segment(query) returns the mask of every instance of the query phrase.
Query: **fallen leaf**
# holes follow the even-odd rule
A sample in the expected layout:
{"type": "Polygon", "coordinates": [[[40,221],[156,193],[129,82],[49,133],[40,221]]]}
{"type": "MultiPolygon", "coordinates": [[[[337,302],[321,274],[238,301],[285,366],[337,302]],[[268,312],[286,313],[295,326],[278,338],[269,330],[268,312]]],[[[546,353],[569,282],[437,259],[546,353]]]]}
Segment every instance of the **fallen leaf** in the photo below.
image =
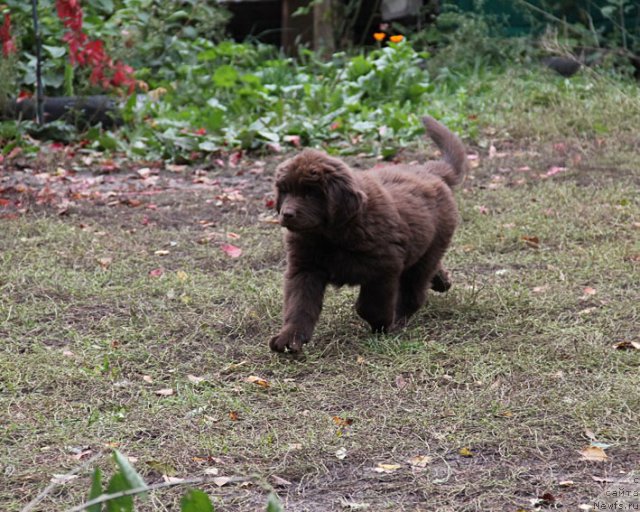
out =
{"type": "Polygon", "coordinates": [[[144,381],[150,384],[154,382],[153,381],[152,377],[148,375],[145,375],[142,377],[143,381],[144,381]]]}
{"type": "Polygon", "coordinates": [[[52,479],[51,477],[51,482],[57,484],[64,484],[79,478],[79,476],[74,474],[53,474],[52,479]]]}
{"type": "Polygon", "coordinates": [[[156,395],[161,396],[170,396],[174,394],[174,390],[170,388],[163,388],[165,389],[156,390],[155,393],[156,395]]]}
{"type": "Polygon", "coordinates": [[[170,254],[170,251],[166,250],[157,250],[153,253],[157,256],[165,256],[170,254]]]}
{"type": "Polygon", "coordinates": [[[395,379],[395,384],[398,389],[398,390],[402,390],[408,386],[408,382],[404,379],[403,375],[399,374],[395,379]]]}
{"type": "Polygon", "coordinates": [[[302,444],[300,443],[291,443],[288,445],[288,449],[292,451],[297,450],[301,450],[302,448],[302,444]]]}
{"type": "Polygon", "coordinates": [[[162,475],[163,481],[167,483],[181,483],[185,481],[185,478],[181,478],[167,475],[162,475]]]}
{"type": "Polygon", "coordinates": [[[355,510],[365,510],[370,508],[370,504],[362,502],[362,503],[355,502],[351,502],[344,499],[341,499],[341,506],[346,509],[355,510]]]}
{"type": "Polygon", "coordinates": [[[407,464],[408,463],[412,466],[423,468],[425,467],[432,462],[433,458],[431,456],[425,455],[418,455],[407,460],[407,464]]]}
{"type": "Polygon", "coordinates": [[[549,168],[549,170],[542,176],[545,177],[550,177],[566,171],[567,169],[566,167],[554,166],[553,166],[549,168]]]}
{"type": "Polygon", "coordinates": [[[233,479],[230,477],[217,477],[212,479],[212,482],[216,484],[219,488],[225,485],[231,481],[233,479]]]}
{"type": "Polygon", "coordinates": [[[624,341],[618,342],[613,345],[613,348],[617,350],[640,350],[640,342],[626,340],[624,341]]]}
{"type": "Polygon", "coordinates": [[[342,447],[335,452],[335,456],[340,460],[344,460],[345,459],[347,455],[347,451],[346,448],[342,447]]]}
{"type": "Polygon", "coordinates": [[[231,411],[228,413],[230,421],[238,421],[239,419],[239,415],[237,411],[231,411]]]}
{"type": "Polygon", "coordinates": [[[236,258],[240,257],[242,253],[242,249],[233,245],[229,244],[223,244],[222,243],[221,248],[228,256],[232,258],[236,258]]]}
{"type": "Polygon", "coordinates": [[[159,277],[163,275],[164,273],[164,268],[160,267],[152,270],[149,272],[149,276],[154,277],[159,277]]]}
{"type": "Polygon", "coordinates": [[[204,469],[204,474],[208,475],[215,476],[219,474],[219,469],[214,467],[212,467],[204,469]]]}
{"type": "Polygon", "coordinates": [[[598,291],[594,288],[590,287],[585,287],[583,290],[583,294],[582,298],[587,298],[596,294],[597,292],[598,291]]]}
{"type": "Polygon", "coordinates": [[[540,245],[540,241],[538,237],[536,236],[522,236],[521,239],[527,246],[531,248],[538,249],[540,245]]]}
{"type": "Polygon", "coordinates": [[[569,487],[574,485],[574,481],[570,480],[559,481],[558,485],[562,487],[569,487]]]}
{"type": "Polygon", "coordinates": [[[176,272],[176,277],[179,281],[184,282],[188,279],[188,275],[185,271],[181,270],[180,270],[176,272]]]}
{"type": "Polygon", "coordinates": [[[349,418],[344,418],[337,416],[333,416],[332,419],[334,423],[340,427],[346,427],[352,425],[354,420],[349,418]]]}
{"type": "Polygon", "coordinates": [[[292,482],[289,481],[276,475],[271,475],[271,479],[275,486],[284,487],[292,485],[292,482]]]}
{"type": "Polygon", "coordinates": [[[201,377],[198,377],[190,374],[186,376],[189,381],[190,382],[194,384],[199,384],[204,381],[205,381],[205,378],[201,377]]]}
{"type": "Polygon", "coordinates": [[[473,457],[474,454],[473,453],[469,447],[464,447],[458,450],[459,455],[463,457],[473,457]]]}
{"type": "Polygon", "coordinates": [[[544,286],[537,286],[532,289],[533,293],[542,293],[547,291],[548,290],[548,286],[546,285],[542,285],[544,286]]]}
{"type": "Polygon", "coordinates": [[[97,261],[102,268],[106,269],[110,266],[113,261],[114,260],[110,257],[105,257],[101,258],[98,258],[97,261]]]}
{"type": "Polygon", "coordinates": [[[301,147],[301,139],[299,135],[287,135],[283,137],[283,140],[292,144],[293,146],[298,148],[301,147]]]}
{"type": "Polygon", "coordinates": [[[380,473],[391,473],[401,468],[403,466],[396,464],[388,464],[380,463],[376,466],[378,467],[373,468],[373,471],[380,473]]]}
{"type": "Polygon", "coordinates": [[[270,386],[269,382],[267,380],[260,377],[254,376],[250,376],[245,379],[246,382],[255,384],[265,389],[269,388],[270,386]]]}
{"type": "Polygon", "coordinates": [[[588,446],[577,452],[582,456],[581,460],[593,462],[602,462],[607,461],[608,457],[603,449],[599,447],[595,446],[588,446]]]}
{"type": "Polygon", "coordinates": [[[137,170],[136,173],[140,178],[148,178],[153,172],[150,168],[146,167],[137,170]]]}
{"type": "Polygon", "coordinates": [[[591,477],[595,482],[602,483],[615,483],[619,482],[619,480],[615,478],[607,477],[603,477],[593,476],[591,477]]]}
{"type": "Polygon", "coordinates": [[[227,374],[232,372],[242,367],[247,364],[247,361],[243,361],[236,363],[232,363],[227,366],[220,371],[220,374],[227,374]]]}

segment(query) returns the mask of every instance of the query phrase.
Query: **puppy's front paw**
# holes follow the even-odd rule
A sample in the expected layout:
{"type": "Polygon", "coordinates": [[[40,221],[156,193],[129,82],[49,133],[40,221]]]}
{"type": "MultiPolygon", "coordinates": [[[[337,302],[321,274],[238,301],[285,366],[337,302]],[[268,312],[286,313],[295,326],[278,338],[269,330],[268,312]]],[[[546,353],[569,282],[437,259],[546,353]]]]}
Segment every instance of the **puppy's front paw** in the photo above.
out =
{"type": "Polygon", "coordinates": [[[284,352],[288,351],[292,353],[301,353],[304,341],[301,337],[290,331],[282,330],[279,334],[271,338],[269,345],[272,351],[279,352],[284,352]]]}

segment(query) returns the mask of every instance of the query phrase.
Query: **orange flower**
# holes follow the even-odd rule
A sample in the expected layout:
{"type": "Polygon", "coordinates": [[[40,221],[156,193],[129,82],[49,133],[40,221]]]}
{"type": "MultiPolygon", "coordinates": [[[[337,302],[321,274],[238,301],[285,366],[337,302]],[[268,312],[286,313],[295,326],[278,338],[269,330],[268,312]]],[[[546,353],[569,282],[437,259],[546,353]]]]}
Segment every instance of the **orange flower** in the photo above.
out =
{"type": "Polygon", "coordinates": [[[374,39],[379,42],[384,40],[386,36],[387,35],[383,32],[377,32],[373,34],[374,39]]]}
{"type": "Polygon", "coordinates": [[[404,38],[404,36],[402,35],[394,35],[390,37],[390,41],[394,43],[398,43],[402,41],[404,38]]]}

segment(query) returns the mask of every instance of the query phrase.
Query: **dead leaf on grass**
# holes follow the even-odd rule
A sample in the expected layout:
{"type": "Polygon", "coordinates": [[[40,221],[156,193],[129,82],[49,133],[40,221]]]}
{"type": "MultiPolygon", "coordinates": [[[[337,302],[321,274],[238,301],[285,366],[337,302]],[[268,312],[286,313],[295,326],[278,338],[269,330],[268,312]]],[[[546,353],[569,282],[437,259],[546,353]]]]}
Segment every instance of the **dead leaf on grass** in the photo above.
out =
{"type": "Polygon", "coordinates": [[[191,374],[188,374],[187,377],[188,381],[192,383],[193,384],[199,384],[206,380],[205,379],[204,377],[198,377],[191,374]]]}
{"type": "Polygon", "coordinates": [[[250,376],[245,379],[246,382],[255,384],[265,389],[267,389],[270,387],[270,383],[265,379],[257,376],[250,376]]]}
{"type": "Polygon", "coordinates": [[[242,253],[242,249],[238,247],[231,244],[222,244],[220,248],[230,257],[232,258],[236,258],[240,257],[242,253]]]}
{"type": "Polygon", "coordinates": [[[537,294],[546,292],[548,289],[548,285],[545,285],[541,286],[537,286],[532,289],[532,292],[537,294]]]}
{"type": "Polygon", "coordinates": [[[220,371],[220,374],[224,375],[232,372],[242,367],[247,364],[247,361],[243,361],[236,363],[232,363],[227,366],[220,371]]]}
{"type": "Polygon", "coordinates": [[[640,350],[640,342],[633,341],[627,340],[626,340],[615,343],[613,346],[614,349],[619,350],[640,350]]]}
{"type": "Polygon", "coordinates": [[[608,457],[603,448],[595,446],[588,446],[577,452],[582,456],[582,461],[597,462],[602,462],[607,461],[608,457]]]}
{"type": "Polygon", "coordinates": [[[595,288],[589,287],[585,287],[583,290],[583,294],[580,298],[581,301],[587,300],[591,297],[595,295],[596,295],[597,291],[595,288]]]}
{"type": "Polygon", "coordinates": [[[345,459],[347,455],[347,452],[346,448],[342,447],[337,450],[336,449],[335,455],[339,460],[343,460],[345,459]]]}
{"type": "Polygon", "coordinates": [[[151,376],[149,375],[143,375],[142,380],[150,384],[153,383],[153,380],[151,376]]]}
{"type": "Polygon", "coordinates": [[[566,167],[554,166],[553,166],[549,168],[549,170],[541,177],[546,178],[551,177],[558,174],[566,171],[567,169],[566,167]]]}
{"type": "Polygon", "coordinates": [[[538,249],[540,246],[540,242],[539,237],[535,236],[528,236],[524,235],[520,238],[525,244],[527,246],[534,249],[538,249]]]}
{"type": "Polygon", "coordinates": [[[472,451],[469,447],[464,447],[458,450],[459,455],[463,457],[473,457],[474,455],[472,451]]]}
{"type": "Polygon", "coordinates": [[[397,388],[401,391],[408,386],[408,382],[405,379],[402,374],[400,374],[396,376],[395,380],[395,384],[397,388]]]}
{"type": "Polygon", "coordinates": [[[65,484],[79,478],[79,476],[74,474],[53,474],[52,479],[51,477],[51,482],[57,484],[65,484]]]}
{"type": "Polygon", "coordinates": [[[239,415],[237,411],[231,411],[228,413],[230,421],[238,421],[239,419],[239,415]]]}
{"type": "Polygon", "coordinates": [[[215,467],[212,467],[204,469],[204,474],[212,476],[215,476],[219,474],[219,469],[215,467]]]}
{"type": "Polygon", "coordinates": [[[292,485],[292,482],[289,481],[276,475],[271,475],[271,479],[274,485],[280,487],[286,487],[292,485]]]}
{"type": "Polygon", "coordinates": [[[558,483],[559,486],[564,487],[570,487],[574,485],[574,481],[570,480],[563,480],[558,483]]]}
{"type": "Polygon", "coordinates": [[[113,257],[101,257],[103,258],[98,258],[97,261],[102,268],[105,269],[109,268],[113,261],[113,257]]]}
{"type": "Polygon", "coordinates": [[[346,427],[352,425],[354,420],[350,418],[345,418],[338,416],[333,416],[332,419],[335,424],[340,427],[346,427]]]}
{"type": "Polygon", "coordinates": [[[162,475],[162,478],[164,482],[169,483],[181,483],[185,481],[185,478],[176,477],[167,475],[162,475]]]}
{"type": "Polygon", "coordinates": [[[166,250],[156,250],[154,253],[154,255],[159,256],[165,256],[170,254],[170,251],[166,250]]]}
{"type": "Polygon", "coordinates": [[[432,462],[433,458],[427,455],[417,455],[407,460],[407,463],[415,467],[423,468],[432,462]]]}
{"type": "Polygon", "coordinates": [[[154,277],[159,277],[163,275],[164,273],[164,268],[160,267],[161,268],[152,269],[154,270],[149,271],[149,276],[154,277]]]}
{"type": "Polygon", "coordinates": [[[188,275],[185,271],[181,270],[180,270],[176,272],[176,277],[180,282],[184,282],[188,279],[188,275]]]}
{"type": "Polygon", "coordinates": [[[355,502],[351,502],[343,499],[341,499],[341,506],[346,509],[353,510],[365,510],[370,508],[370,504],[362,502],[362,503],[355,502]]]}
{"type": "Polygon", "coordinates": [[[170,396],[174,394],[174,390],[170,388],[163,388],[165,389],[160,389],[155,391],[155,394],[159,396],[164,396],[162,397],[170,396]]]}
{"type": "Polygon", "coordinates": [[[372,470],[378,473],[387,473],[385,474],[392,473],[400,468],[403,466],[396,464],[390,464],[380,463],[372,470]]]}

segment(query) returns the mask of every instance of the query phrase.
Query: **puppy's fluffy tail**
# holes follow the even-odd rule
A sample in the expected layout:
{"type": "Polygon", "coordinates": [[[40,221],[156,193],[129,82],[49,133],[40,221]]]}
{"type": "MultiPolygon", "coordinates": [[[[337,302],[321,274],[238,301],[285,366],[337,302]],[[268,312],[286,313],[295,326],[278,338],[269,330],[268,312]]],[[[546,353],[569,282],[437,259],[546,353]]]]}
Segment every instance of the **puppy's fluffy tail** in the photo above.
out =
{"type": "Polygon", "coordinates": [[[465,149],[460,139],[445,126],[429,116],[424,116],[422,121],[428,135],[435,143],[442,152],[444,160],[449,166],[438,166],[432,170],[438,175],[451,187],[462,183],[468,170],[468,162],[465,149]]]}

